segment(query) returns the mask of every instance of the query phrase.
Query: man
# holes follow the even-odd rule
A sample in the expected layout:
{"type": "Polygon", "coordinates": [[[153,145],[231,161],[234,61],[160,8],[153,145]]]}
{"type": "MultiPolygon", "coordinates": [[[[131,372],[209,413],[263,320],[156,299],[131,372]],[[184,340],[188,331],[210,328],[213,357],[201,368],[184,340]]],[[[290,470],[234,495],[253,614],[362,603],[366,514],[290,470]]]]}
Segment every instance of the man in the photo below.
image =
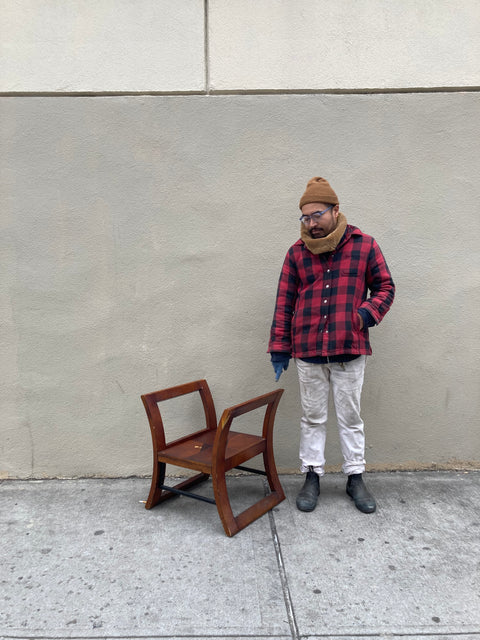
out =
{"type": "Polygon", "coordinates": [[[268,351],[278,380],[283,370],[287,369],[291,356],[295,359],[298,371],[302,409],[300,447],[301,471],[307,475],[296,502],[299,510],[308,511],[315,509],[320,491],[319,477],[324,476],[326,431],[329,391],[332,390],[344,462],[341,470],[348,476],[346,491],[360,511],[371,514],[376,508],[375,500],[366,488],[362,476],[365,469],[365,448],[364,425],[360,415],[360,401],[366,358],[372,352],[369,341],[369,328],[382,320],[393,302],[395,287],[383,254],[375,240],[347,222],[345,215],[339,211],[339,201],[328,181],[320,177],[314,177],[309,181],[300,201],[301,238],[288,250],[280,277],[268,351]]]}

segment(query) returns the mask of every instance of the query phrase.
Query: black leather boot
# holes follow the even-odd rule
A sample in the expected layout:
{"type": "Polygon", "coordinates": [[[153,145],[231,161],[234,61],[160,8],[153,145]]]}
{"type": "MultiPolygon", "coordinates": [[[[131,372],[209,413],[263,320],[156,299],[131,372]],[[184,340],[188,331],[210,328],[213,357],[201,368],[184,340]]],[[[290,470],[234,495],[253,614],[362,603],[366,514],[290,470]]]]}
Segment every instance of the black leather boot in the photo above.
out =
{"type": "Polygon", "coordinates": [[[368,491],[363,481],[362,474],[353,474],[348,476],[346,492],[354,502],[355,506],[363,513],[373,513],[376,509],[376,503],[374,498],[368,491]]]}
{"type": "Polygon", "coordinates": [[[309,512],[314,510],[316,506],[319,493],[320,493],[319,476],[313,471],[311,470],[307,472],[305,482],[297,497],[296,502],[297,508],[302,511],[309,512]]]}

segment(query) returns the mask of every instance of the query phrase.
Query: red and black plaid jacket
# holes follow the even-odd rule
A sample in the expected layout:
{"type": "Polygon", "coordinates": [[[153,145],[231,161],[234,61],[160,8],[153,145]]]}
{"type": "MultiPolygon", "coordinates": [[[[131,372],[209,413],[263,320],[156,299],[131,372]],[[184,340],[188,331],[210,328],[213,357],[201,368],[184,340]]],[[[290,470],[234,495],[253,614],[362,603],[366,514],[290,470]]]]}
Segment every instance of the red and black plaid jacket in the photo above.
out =
{"type": "Polygon", "coordinates": [[[385,259],[376,241],[353,226],[347,225],[344,236],[334,251],[317,255],[312,254],[300,239],[287,252],[280,277],[268,352],[286,352],[297,358],[317,356],[332,356],[342,354],[372,354],[367,326],[361,329],[357,312],[360,307],[367,310],[378,325],[390,307],[394,298],[395,287],[385,259]]]}

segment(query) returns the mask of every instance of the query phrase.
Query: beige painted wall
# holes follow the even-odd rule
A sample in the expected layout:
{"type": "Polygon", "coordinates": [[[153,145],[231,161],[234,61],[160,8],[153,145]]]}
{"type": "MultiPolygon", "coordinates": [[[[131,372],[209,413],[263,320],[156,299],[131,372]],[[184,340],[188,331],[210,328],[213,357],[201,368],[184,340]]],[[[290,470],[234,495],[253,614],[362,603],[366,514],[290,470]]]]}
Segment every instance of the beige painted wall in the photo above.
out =
{"type": "Polygon", "coordinates": [[[86,0],[0,0],[0,11],[2,35],[0,49],[0,90],[6,92],[113,92],[157,90],[166,91],[191,91],[204,89],[205,78],[204,51],[204,4],[202,0],[86,0]]]}
{"type": "Polygon", "coordinates": [[[476,0],[361,0],[182,0],[23,0],[0,0],[2,35],[0,46],[0,92],[142,92],[268,90],[350,90],[480,86],[480,5],[476,0]]]}
{"type": "Polygon", "coordinates": [[[248,89],[382,89],[391,88],[480,86],[480,5],[476,2],[460,0],[364,0],[357,2],[350,0],[235,0],[231,1],[213,0],[211,4],[211,74],[212,88],[217,90],[248,89]]]}
{"type": "MultiPolygon", "coordinates": [[[[144,3],[137,20],[162,25],[165,38],[171,33],[167,21],[180,25],[188,16],[196,36],[174,60],[179,73],[155,51],[151,68],[164,69],[135,84],[136,75],[116,72],[107,80],[104,69],[94,69],[93,40],[87,41],[81,74],[73,75],[66,91],[182,91],[201,92],[205,95],[41,96],[34,92],[61,91],[69,66],[43,64],[45,83],[35,84],[16,64],[24,54],[25,34],[2,48],[11,68],[0,75],[1,194],[0,380],[0,477],[22,477],[149,474],[151,457],[148,427],[139,394],[204,376],[208,379],[219,409],[276,387],[266,350],[279,270],[286,250],[298,237],[298,200],[309,177],[322,174],[331,180],[347,218],[378,239],[397,283],[397,299],[383,323],[372,331],[374,357],[369,358],[363,403],[370,469],[480,464],[480,432],[478,428],[480,268],[478,202],[480,96],[477,91],[343,95],[212,95],[209,88],[240,88],[238,67],[219,54],[228,26],[223,7],[231,6],[231,31],[247,29],[238,17],[240,3],[208,2],[208,57],[203,57],[204,3],[144,3]]],[[[279,382],[286,390],[278,414],[275,445],[278,465],[283,472],[297,470],[299,405],[296,375],[293,364],[279,382]]],[[[48,47],[50,26],[62,33],[62,16],[52,14],[59,3],[41,2],[46,17],[38,20],[37,39],[48,47]]],[[[262,26],[268,7],[275,4],[269,36],[280,52],[279,19],[292,3],[260,2],[257,23],[262,26]]],[[[128,17],[135,2],[119,2],[119,16],[134,69],[141,66],[128,17]]],[[[0,3],[12,25],[32,3],[0,3]]],[[[341,459],[333,419],[327,462],[337,466],[341,459]]],[[[456,86],[468,80],[458,74],[446,64],[441,86],[456,86]]],[[[249,90],[261,88],[262,64],[250,73],[249,90]]],[[[338,57],[341,88],[351,75],[343,56],[338,57]]],[[[172,406],[171,420],[194,413],[194,407],[172,406]]],[[[465,30],[476,14],[476,3],[465,3],[465,30]]],[[[110,0],[90,4],[89,16],[113,6],[110,0]]],[[[394,4],[368,2],[363,7],[381,6],[395,14],[394,4]]],[[[298,77],[315,89],[305,67],[298,77]]],[[[440,22],[451,3],[439,2],[440,22]]],[[[290,87],[287,68],[281,82],[286,92],[290,87]]],[[[329,3],[303,3],[305,8],[321,5],[333,12],[329,3]]],[[[69,21],[73,4],[63,3],[69,21]]]]}

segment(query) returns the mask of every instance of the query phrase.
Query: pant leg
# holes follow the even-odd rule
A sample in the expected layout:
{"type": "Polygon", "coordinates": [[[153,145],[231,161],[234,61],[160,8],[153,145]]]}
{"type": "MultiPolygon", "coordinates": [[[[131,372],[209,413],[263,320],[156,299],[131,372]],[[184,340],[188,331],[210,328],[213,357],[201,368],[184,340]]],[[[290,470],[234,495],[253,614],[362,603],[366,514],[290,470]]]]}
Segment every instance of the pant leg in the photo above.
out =
{"type": "Polygon", "coordinates": [[[354,360],[344,363],[330,364],[332,393],[336,411],[342,453],[344,460],[342,468],[343,472],[348,475],[365,472],[365,447],[364,424],[360,414],[360,403],[366,360],[366,356],[361,356],[354,360]]]}
{"type": "Polygon", "coordinates": [[[323,476],[325,463],[325,448],[327,427],[329,388],[330,390],[330,373],[327,366],[320,364],[315,364],[296,359],[299,381],[302,410],[299,456],[301,464],[301,471],[305,473],[311,466],[318,475],[323,476]]]}

